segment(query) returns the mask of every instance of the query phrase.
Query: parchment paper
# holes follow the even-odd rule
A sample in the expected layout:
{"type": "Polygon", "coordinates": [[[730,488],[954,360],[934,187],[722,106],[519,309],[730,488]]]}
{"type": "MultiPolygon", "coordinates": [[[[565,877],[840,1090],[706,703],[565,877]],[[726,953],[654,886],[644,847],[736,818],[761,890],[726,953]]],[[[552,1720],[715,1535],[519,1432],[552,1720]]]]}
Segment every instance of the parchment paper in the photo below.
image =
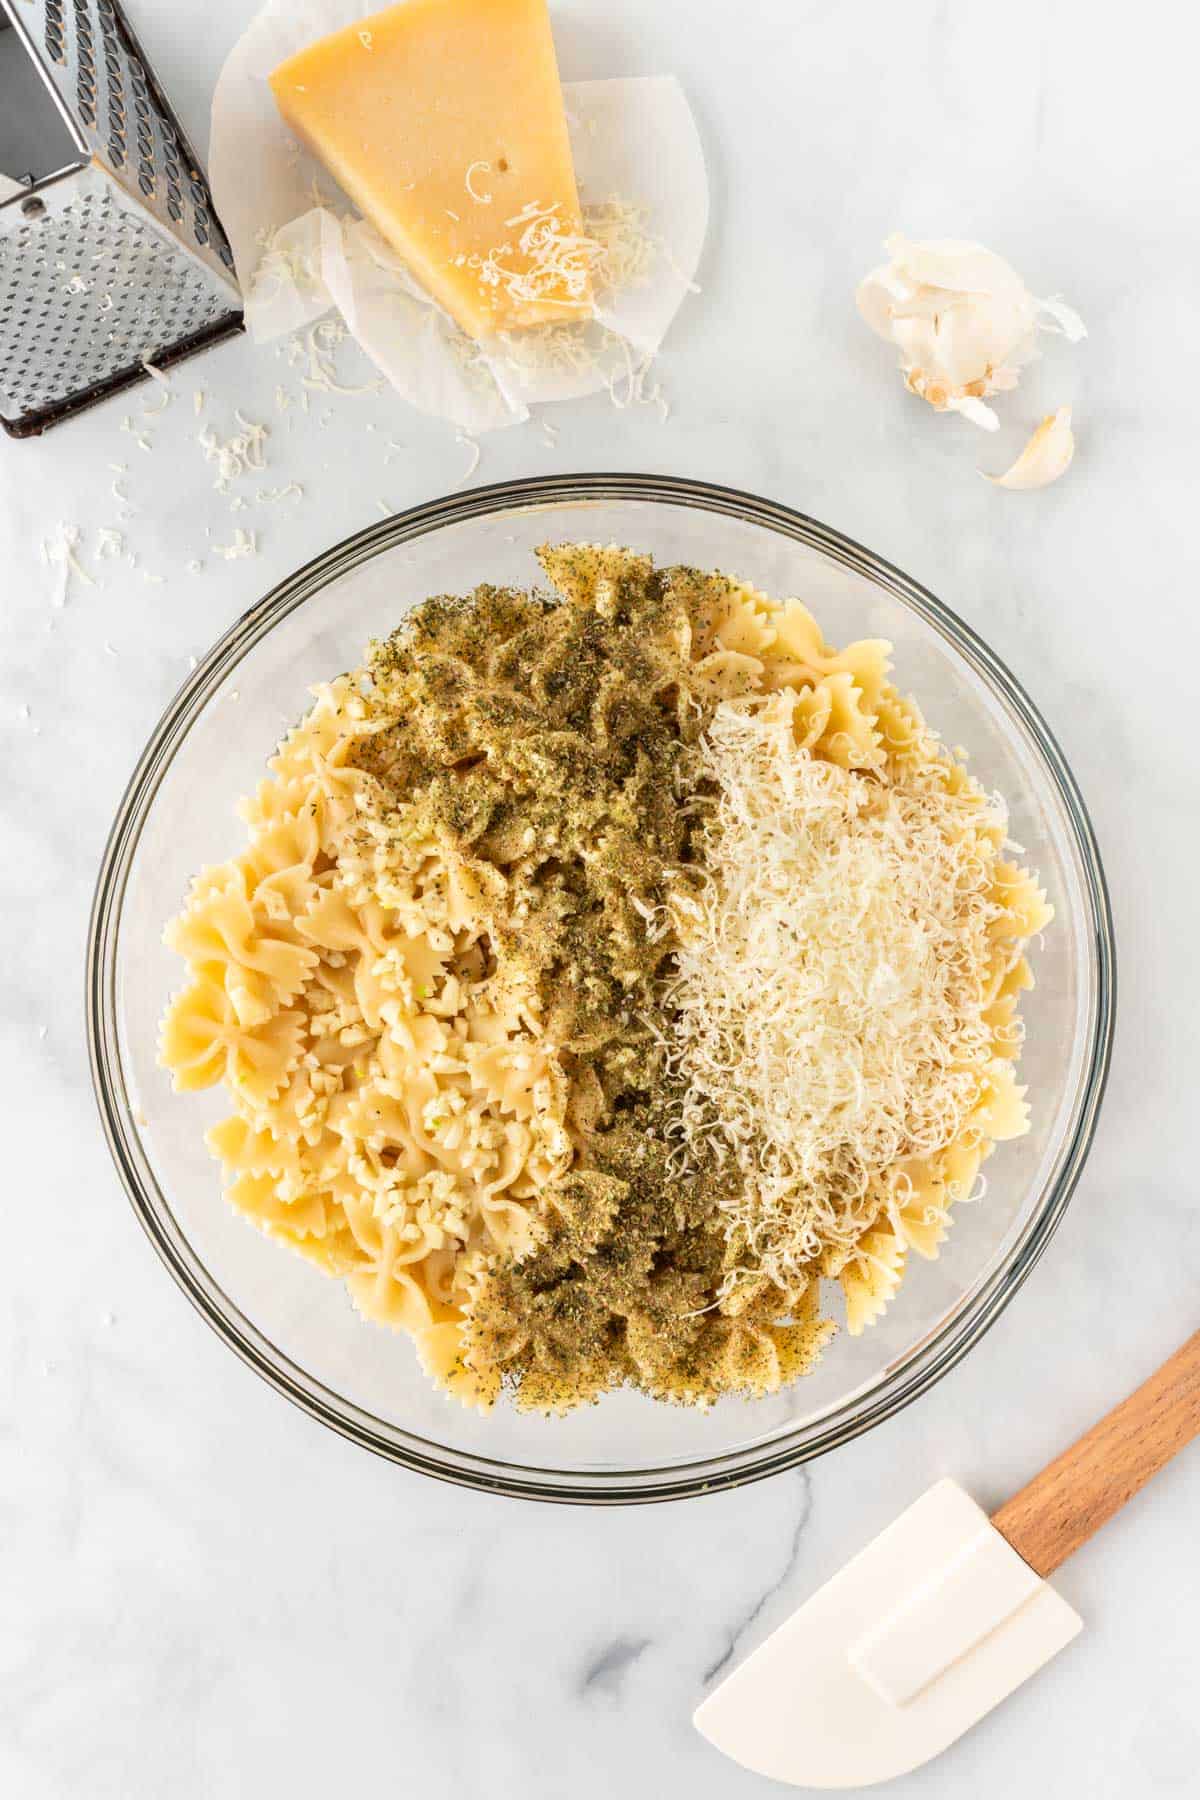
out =
{"type": "Polygon", "coordinates": [[[594,322],[512,333],[507,344],[477,344],[421,289],[392,248],[361,218],[321,166],[301,147],[279,115],[265,77],[283,60],[312,41],[363,16],[363,0],[269,0],[231,51],[219,78],[213,98],[210,176],[216,209],[230,239],[243,291],[248,331],[260,343],[303,329],[336,306],[350,332],[397,392],[419,409],[474,434],[524,421],[531,405],[573,398],[621,383],[657,351],[694,278],[707,228],[708,188],[701,145],[689,104],[674,77],[649,77],[563,84],[581,201],[585,206],[615,199],[644,210],[655,253],[645,279],[601,296],[594,322]]]}

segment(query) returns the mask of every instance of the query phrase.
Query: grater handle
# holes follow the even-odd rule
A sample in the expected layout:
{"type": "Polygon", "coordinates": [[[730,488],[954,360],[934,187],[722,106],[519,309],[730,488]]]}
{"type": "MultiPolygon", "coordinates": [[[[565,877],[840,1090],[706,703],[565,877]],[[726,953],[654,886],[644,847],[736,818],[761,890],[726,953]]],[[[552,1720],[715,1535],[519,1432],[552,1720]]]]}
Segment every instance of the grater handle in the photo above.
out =
{"type": "Polygon", "coordinates": [[[1199,1330],[1150,1378],[992,1515],[992,1524],[1036,1573],[1047,1578],[1182,1448],[1200,1434],[1200,1334],[1199,1330]]]}

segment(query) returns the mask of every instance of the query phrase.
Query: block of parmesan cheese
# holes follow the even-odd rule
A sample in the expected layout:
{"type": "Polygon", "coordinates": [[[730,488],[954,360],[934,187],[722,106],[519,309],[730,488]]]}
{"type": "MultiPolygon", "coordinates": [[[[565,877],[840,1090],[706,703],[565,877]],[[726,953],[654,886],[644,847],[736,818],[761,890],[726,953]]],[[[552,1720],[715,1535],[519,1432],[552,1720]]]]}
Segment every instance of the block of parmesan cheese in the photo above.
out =
{"type": "Polygon", "coordinates": [[[472,338],[549,321],[583,318],[591,314],[590,256],[595,248],[582,232],[578,195],[546,0],[406,0],[310,45],[275,70],[269,81],[283,118],[440,303],[472,338]]]}

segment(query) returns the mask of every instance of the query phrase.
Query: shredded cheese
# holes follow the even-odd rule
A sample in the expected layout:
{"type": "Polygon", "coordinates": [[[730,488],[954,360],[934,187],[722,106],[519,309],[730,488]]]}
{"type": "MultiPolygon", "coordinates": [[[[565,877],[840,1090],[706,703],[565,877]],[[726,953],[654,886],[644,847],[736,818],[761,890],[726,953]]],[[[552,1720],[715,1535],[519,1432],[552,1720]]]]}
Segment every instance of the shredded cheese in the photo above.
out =
{"type": "Polygon", "coordinates": [[[471,480],[478,468],[481,458],[481,450],[477,441],[460,429],[455,435],[455,441],[468,450],[471,459],[467,468],[462,475],[456,485],[461,487],[471,480]]]}
{"type": "Polygon", "coordinates": [[[586,232],[599,246],[593,276],[598,293],[645,285],[663,248],[658,239],[648,230],[648,211],[614,196],[605,201],[586,205],[583,213],[586,232]]]}
{"type": "MultiPolygon", "coordinates": [[[[303,390],[352,396],[380,391],[382,383],[378,380],[358,385],[348,385],[338,380],[330,353],[343,342],[348,334],[345,326],[340,319],[327,318],[310,327],[306,334],[296,333],[288,342],[286,350],[289,365],[307,364],[301,378],[303,390]]],[[[307,391],[302,391],[303,410],[308,411],[307,391]]]]}
{"type": "Polygon", "coordinates": [[[993,904],[977,830],[1003,823],[1000,802],[927,784],[895,784],[815,758],[796,743],[796,693],[719,704],[700,748],[703,775],[715,794],[703,831],[704,886],[676,892],[670,906],[682,943],[670,999],[675,1020],[670,1059],[685,1078],[676,1122],[681,1158],[690,1162],[703,1145],[734,1163],[741,1177],[724,1209],[741,1272],[762,1271],[787,1289],[822,1257],[848,1252],[881,1209],[878,1179],[901,1159],[933,1153],[954,1139],[976,1099],[990,1052],[984,1012],[993,904]]]}
{"type": "Polygon", "coordinates": [[[122,420],[120,429],[125,433],[133,437],[139,448],[149,454],[152,450],[152,440],[140,429],[131,415],[125,415],[122,420]]]}
{"type": "Polygon", "coordinates": [[[575,310],[592,296],[644,283],[659,253],[658,241],[647,231],[646,210],[615,198],[583,208],[583,232],[572,231],[563,224],[558,203],[546,208],[534,200],[503,223],[515,236],[492,249],[485,258],[474,255],[463,258],[485,288],[500,289],[513,305],[548,304],[575,310]],[[520,267],[504,259],[520,257],[520,267]]]}
{"type": "Polygon", "coordinates": [[[486,160],[476,160],[469,165],[466,171],[464,184],[469,195],[478,204],[491,204],[494,195],[489,191],[480,192],[473,184],[473,178],[476,171],[486,174],[491,172],[491,162],[486,160]]]}
{"type": "Polygon", "coordinates": [[[504,221],[505,227],[518,235],[491,249],[485,258],[476,254],[466,257],[466,266],[474,270],[482,287],[501,290],[512,305],[558,305],[573,311],[590,299],[592,271],[603,251],[595,238],[567,229],[559,217],[559,204],[545,207],[534,201],[504,221]],[[502,259],[518,255],[524,266],[514,266],[502,259]]]}
{"type": "Polygon", "coordinates": [[[265,443],[269,433],[265,425],[247,419],[239,410],[235,409],[235,417],[241,429],[229,438],[222,441],[210,426],[198,433],[198,440],[206,459],[216,465],[215,488],[222,493],[227,492],[231,481],[249,471],[260,471],[266,466],[265,443]]]}

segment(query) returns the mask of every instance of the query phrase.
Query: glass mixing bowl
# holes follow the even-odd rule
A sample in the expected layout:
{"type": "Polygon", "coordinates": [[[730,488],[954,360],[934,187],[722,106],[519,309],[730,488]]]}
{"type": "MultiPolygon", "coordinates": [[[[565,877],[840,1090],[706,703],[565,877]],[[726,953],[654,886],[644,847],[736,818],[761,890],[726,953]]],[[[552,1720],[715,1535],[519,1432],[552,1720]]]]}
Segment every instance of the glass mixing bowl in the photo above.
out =
{"type": "Polygon", "coordinates": [[[833,530],[777,504],[718,487],[660,477],[587,475],[526,480],[445,498],[366,529],[287,579],[225,634],[187,681],[156,728],[125,793],[100,872],[89,942],[87,1008],[93,1074],[104,1130],[137,1216],[178,1284],[226,1343],[276,1388],[335,1431],[416,1471],[508,1495],[576,1502],[632,1502],[711,1492],[768,1475],[829,1450],[898,1411],[954,1365],[1010,1302],[1061,1219],[1092,1138],[1107,1068],[1115,997],[1111,920],[1097,848],[1079,791],[1046,725],[1005,666],[951,611],[912,580],[833,530]],[[974,774],[1009,800],[1013,835],[1045,884],[1058,916],[1035,953],[1037,988],[1026,999],[1027,1042],[1021,1069],[1034,1108],[1031,1134],[996,1150],[984,1203],[961,1208],[938,1262],[911,1259],[908,1277],[880,1324],[857,1339],[840,1332],[815,1373],[778,1395],[756,1402],[724,1401],[707,1413],[673,1408],[624,1391],[560,1420],[519,1414],[502,1402],[489,1417],[468,1412],[429,1385],[406,1338],[359,1320],[341,1286],[266,1239],[228,1208],[202,1134],[226,1109],[221,1093],[176,1096],[155,1058],[159,1017],[183,970],[160,939],[194,872],[242,847],[234,800],[252,790],[277,739],[306,709],[309,684],[356,665],[367,640],[392,628],[406,608],[431,593],[467,591],[481,579],[527,586],[539,575],[531,553],[543,540],[617,541],[672,561],[735,571],[776,596],[800,595],[836,644],[865,635],[893,641],[897,686],[916,695],[947,742],[969,746],[974,774]]]}

